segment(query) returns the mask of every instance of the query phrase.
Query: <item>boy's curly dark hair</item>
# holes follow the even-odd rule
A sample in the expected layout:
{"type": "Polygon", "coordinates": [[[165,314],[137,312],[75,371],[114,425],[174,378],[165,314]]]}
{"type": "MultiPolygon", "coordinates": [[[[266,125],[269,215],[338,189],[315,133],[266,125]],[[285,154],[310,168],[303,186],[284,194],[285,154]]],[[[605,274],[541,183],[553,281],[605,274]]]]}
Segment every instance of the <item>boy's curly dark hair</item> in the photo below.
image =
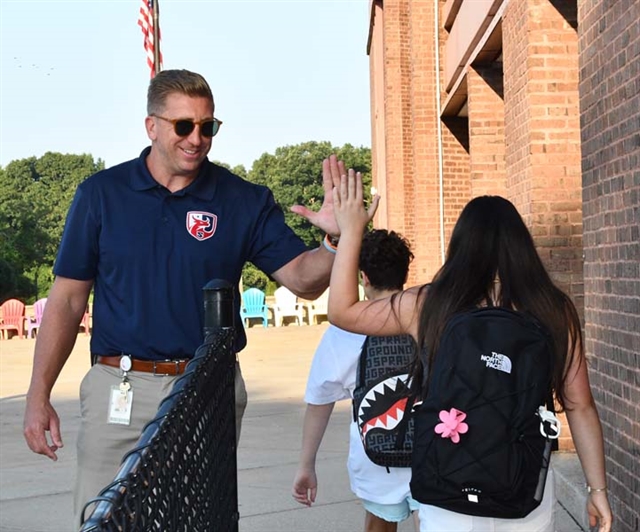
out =
{"type": "Polygon", "coordinates": [[[384,229],[376,229],[364,234],[359,260],[359,268],[366,274],[374,288],[380,290],[402,290],[403,286],[406,281],[410,264],[414,257],[407,240],[401,235],[395,232],[384,229]]]}

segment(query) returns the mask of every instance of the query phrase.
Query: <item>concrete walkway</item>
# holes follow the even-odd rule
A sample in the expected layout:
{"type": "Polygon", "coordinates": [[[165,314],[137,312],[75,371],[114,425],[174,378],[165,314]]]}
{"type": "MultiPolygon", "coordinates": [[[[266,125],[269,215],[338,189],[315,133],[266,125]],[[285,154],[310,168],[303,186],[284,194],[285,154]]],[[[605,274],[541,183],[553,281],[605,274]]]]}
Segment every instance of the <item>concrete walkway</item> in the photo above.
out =
{"type": "MultiPolygon", "coordinates": [[[[327,326],[327,322],[316,326],[272,328],[252,327],[248,330],[249,345],[241,354],[241,363],[249,393],[249,405],[246,411],[238,457],[240,532],[290,531],[295,532],[355,532],[362,530],[363,512],[359,502],[351,492],[345,467],[348,448],[348,429],[350,406],[347,402],[337,405],[322,446],[318,461],[319,488],[316,506],[309,508],[300,506],[290,497],[291,486],[296,469],[301,437],[301,427],[305,406],[302,400],[307,374],[315,348],[327,326]]],[[[78,388],[80,380],[89,367],[88,354],[89,337],[80,334],[73,352],[54,389],[53,402],[61,418],[65,446],[56,463],[30,452],[22,437],[22,418],[31,369],[34,340],[13,339],[0,342],[0,532],[67,532],[72,530],[69,518],[72,510],[71,490],[75,463],[75,440],[79,421],[78,388]]],[[[565,509],[561,498],[557,507],[557,531],[562,532],[579,532],[583,530],[565,509]]],[[[399,525],[400,532],[413,531],[412,523],[406,522],[399,525]]]]}

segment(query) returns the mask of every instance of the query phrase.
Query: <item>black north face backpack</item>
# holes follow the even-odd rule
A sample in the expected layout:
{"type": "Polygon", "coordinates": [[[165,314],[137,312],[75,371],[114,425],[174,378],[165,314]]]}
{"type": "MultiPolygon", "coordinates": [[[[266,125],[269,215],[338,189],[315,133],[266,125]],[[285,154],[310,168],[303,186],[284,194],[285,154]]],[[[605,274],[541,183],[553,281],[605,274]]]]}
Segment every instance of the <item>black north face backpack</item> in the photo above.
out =
{"type": "Polygon", "coordinates": [[[374,464],[389,467],[410,467],[413,444],[413,422],[411,418],[412,401],[409,397],[409,367],[412,362],[415,344],[411,336],[368,337],[364,342],[359,360],[353,402],[353,418],[357,425],[367,455],[374,464]]]}
{"type": "Polygon", "coordinates": [[[553,413],[550,386],[553,354],[549,333],[531,317],[508,309],[487,307],[454,315],[445,326],[435,358],[427,391],[423,401],[414,406],[415,438],[413,457],[411,488],[412,496],[420,502],[463,514],[502,518],[522,518],[538,506],[542,499],[553,440],[559,436],[559,424],[553,413]]]}

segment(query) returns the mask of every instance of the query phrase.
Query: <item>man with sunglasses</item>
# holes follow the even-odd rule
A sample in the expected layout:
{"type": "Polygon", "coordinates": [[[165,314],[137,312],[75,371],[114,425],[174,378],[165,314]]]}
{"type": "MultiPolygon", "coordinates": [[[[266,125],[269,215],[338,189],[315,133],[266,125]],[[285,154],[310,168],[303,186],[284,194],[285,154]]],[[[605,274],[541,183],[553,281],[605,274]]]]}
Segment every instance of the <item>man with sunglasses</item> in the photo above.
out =
{"type": "MultiPolygon", "coordinates": [[[[76,522],[80,521],[84,505],[113,479],[124,453],[135,444],[144,426],[202,341],[203,320],[202,287],[211,279],[224,279],[238,286],[244,264],[249,260],[277,281],[304,299],[316,299],[327,287],[335,250],[329,241],[310,251],[287,225],[268,188],[250,183],[208,161],[207,155],[222,123],[214,115],[213,95],[203,76],[184,70],[165,70],[154,77],[149,85],[145,126],[151,144],[138,158],[94,174],[79,186],[69,211],[54,270],[55,278],[36,343],[32,376],[25,413],[24,434],[31,451],[57,459],[56,451],[63,446],[58,416],[50,401],[50,392],[73,347],[90,292],[94,290],[91,353],[93,365],[83,380],[80,389],[82,417],[78,438],[78,471],[74,496],[76,522]]],[[[291,209],[331,236],[338,234],[332,203],[332,190],[345,172],[344,164],[332,156],[323,162],[324,203],[318,213],[297,205],[291,209]]],[[[238,366],[236,370],[236,412],[238,432],[246,403],[245,386],[238,366]]],[[[235,350],[240,351],[247,341],[238,316],[235,350]]]]}

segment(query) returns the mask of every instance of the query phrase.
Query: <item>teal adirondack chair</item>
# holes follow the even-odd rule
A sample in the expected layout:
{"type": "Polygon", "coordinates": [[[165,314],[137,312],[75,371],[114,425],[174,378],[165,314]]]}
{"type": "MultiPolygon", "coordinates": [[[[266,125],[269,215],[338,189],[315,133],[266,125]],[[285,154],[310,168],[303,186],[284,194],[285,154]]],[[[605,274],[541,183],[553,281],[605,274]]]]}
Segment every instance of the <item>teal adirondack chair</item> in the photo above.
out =
{"type": "Polygon", "coordinates": [[[257,288],[250,288],[243,292],[240,314],[244,325],[248,327],[250,318],[261,318],[265,329],[268,325],[269,313],[268,308],[265,302],[265,293],[257,288]]]}

